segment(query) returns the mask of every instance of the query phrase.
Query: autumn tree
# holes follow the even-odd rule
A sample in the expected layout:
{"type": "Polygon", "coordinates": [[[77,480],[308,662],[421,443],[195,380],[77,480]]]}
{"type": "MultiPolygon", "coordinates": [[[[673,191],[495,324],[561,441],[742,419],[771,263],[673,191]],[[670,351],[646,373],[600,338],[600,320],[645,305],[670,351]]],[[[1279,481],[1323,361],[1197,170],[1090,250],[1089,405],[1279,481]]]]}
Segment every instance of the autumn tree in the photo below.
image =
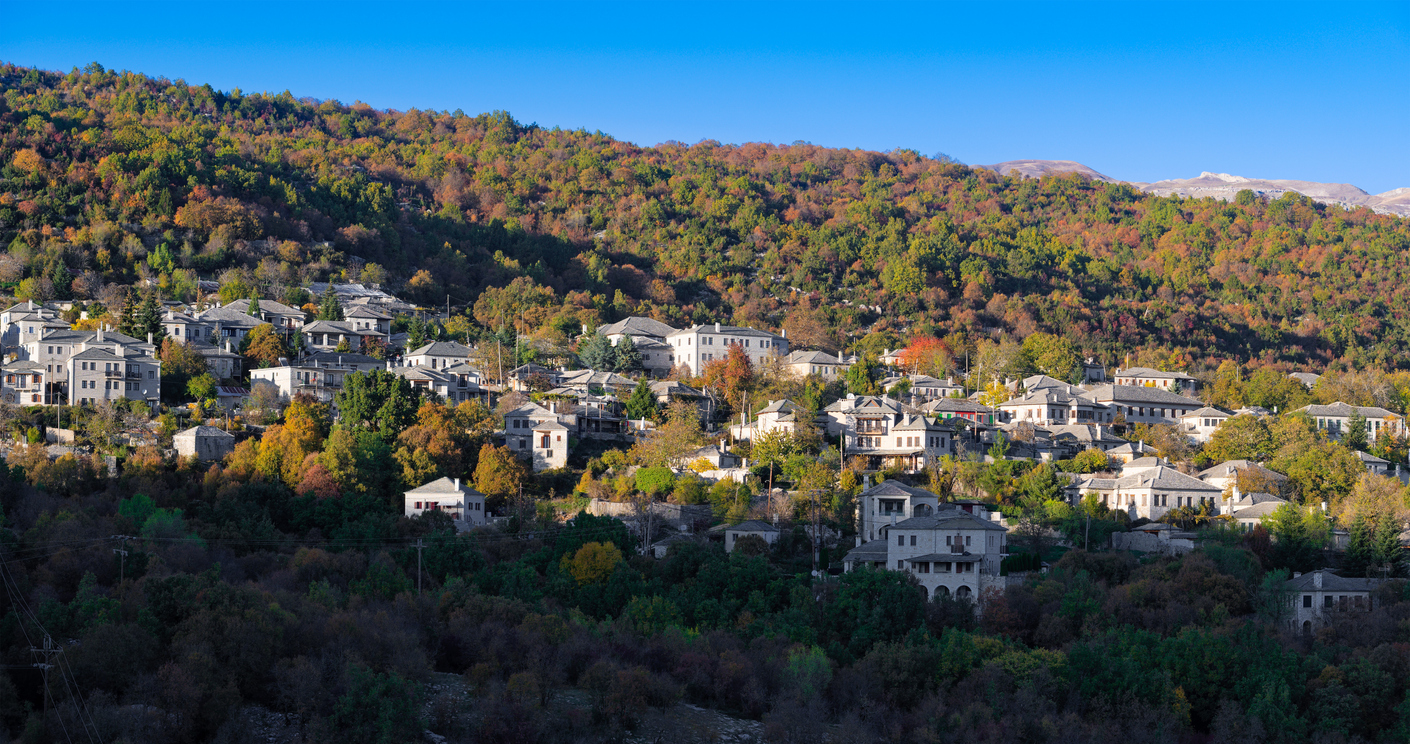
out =
{"type": "Polygon", "coordinates": [[[907,371],[918,374],[924,374],[939,378],[944,378],[953,367],[954,361],[949,349],[941,340],[931,336],[918,336],[911,339],[908,346],[900,352],[900,362],[907,371]]]}
{"type": "Polygon", "coordinates": [[[486,442],[481,447],[478,455],[474,478],[476,489],[488,497],[501,500],[516,495],[529,476],[528,469],[518,457],[507,447],[496,447],[486,442]]]}
{"type": "Polygon", "coordinates": [[[476,456],[497,427],[499,419],[478,401],[466,401],[454,407],[424,400],[418,409],[416,423],[402,431],[396,438],[395,458],[402,468],[402,481],[409,487],[417,486],[440,477],[467,478],[475,471],[476,456]]]}
{"type": "Polygon", "coordinates": [[[272,324],[266,323],[257,326],[248,333],[242,341],[242,354],[247,359],[250,368],[265,368],[278,366],[281,358],[287,358],[288,352],[282,339],[272,324]]]}
{"type": "Polygon", "coordinates": [[[755,385],[755,373],[753,364],[741,345],[732,345],[723,359],[717,359],[706,362],[702,374],[702,379],[705,385],[715,390],[719,398],[732,407],[742,401],[755,385]]]}
{"type": "Polygon", "coordinates": [[[681,465],[686,457],[701,447],[702,437],[697,406],[685,401],[674,401],[667,410],[664,422],[638,441],[631,449],[631,457],[641,465],[649,467],[669,467],[681,465]]]}

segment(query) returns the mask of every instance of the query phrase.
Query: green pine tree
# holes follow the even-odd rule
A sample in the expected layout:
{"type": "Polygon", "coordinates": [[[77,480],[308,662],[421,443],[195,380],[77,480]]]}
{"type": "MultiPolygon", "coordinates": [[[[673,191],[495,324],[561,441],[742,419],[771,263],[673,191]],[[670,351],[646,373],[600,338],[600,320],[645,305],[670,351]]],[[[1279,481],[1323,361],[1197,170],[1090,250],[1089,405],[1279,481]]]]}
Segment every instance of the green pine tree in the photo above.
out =
{"type": "Polygon", "coordinates": [[[1405,573],[1404,551],[1400,544],[1400,525],[1388,516],[1383,516],[1379,521],[1374,534],[1371,550],[1373,564],[1379,569],[1367,573],[1370,575],[1391,578],[1403,577],[1405,573]]]}
{"type": "Polygon", "coordinates": [[[344,320],[344,316],[341,306],[333,289],[333,285],[331,278],[321,296],[317,318],[319,320],[339,321],[344,320]]]}
{"type": "Polygon", "coordinates": [[[615,351],[610,342],[606,337],[599,334],[594,334],[586,338],[580,339],[577,354],[581,365],[586,368],[601,371],[609,371],[613,369],[615,364],[615,351]]]}
{"type": "Polygon", "coordinates": [[[165,338],[166,334],[162,321],[163,317],[162,307],[155,291],[145,294],[137,311],[133,326],[135,333],[129,334],[140,340],[145,340],[149,333],[152,337],[153,343],[158,344],[165,338]]]}
{"type": "Polygon", "coordinates": [[[247,308],[247,315],[256,318],[260,317],[260,298],[258,292],[251,292],[251,295],[248,301],[247,308]]]}
{"type": "Polygon", "coordinates": [[[122,307],[118,316],[118,332],[128,336],[137,337],[137,301],[135,291],[129,288],[125,293],[122,307]]]}
{"type": "Polygon", "coordinates": [[[1344,574],[1350,577],[1361,577],[1366,575],[1368,565],[1373,561],[1372,546],[1372,528],[1363,517],[1358,516],[1351,526],[1348,546],[1342,562],[1342,569],[1344,574]]]}
{"type": "Polygon", "coordinates": [[[641,354],[637,349],[633,340],[630,336],[624,336],[618,343],[614,349],[613,367],[615,372],[629,373],[641,371],[643,367],[641,354]]]}
{"type": "Polygon", "coordinates": [[[659,409],[655,395],[647,381],[643,379],[638,384],[627,401],[625,406],[628,417],[633,420],[650,419],[655,419],[659,409]]]}
{"type": "Polygon", "coordinates": [[[426,340],[426,325],[423,319],[419,315],[413,317],[407,327],[407,350],[414,350],[425,344],[426,340]]]}
{"type": "Polygon", "coordinates": [[[1367,420],[1359,411],[1354,411],[1349,418],[1347,429],[1343,436],[1343,444],[1353,451],[1366,451],[1368,447],[1367,420]]]}

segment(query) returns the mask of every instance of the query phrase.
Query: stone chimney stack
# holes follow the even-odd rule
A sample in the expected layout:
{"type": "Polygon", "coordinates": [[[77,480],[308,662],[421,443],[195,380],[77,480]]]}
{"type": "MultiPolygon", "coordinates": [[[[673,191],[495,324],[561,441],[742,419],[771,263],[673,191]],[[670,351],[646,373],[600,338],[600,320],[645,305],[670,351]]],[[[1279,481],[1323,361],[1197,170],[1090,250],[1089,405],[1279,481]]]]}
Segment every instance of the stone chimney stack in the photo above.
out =
{"type": "Polygon", "coordinates": [[[720,333],[721,331],[721,325],[718,321],[715,324],[715,333],[720,333]]]}
{"type": "Polygon", "coordinates": [[[1313,584],[1314,588],[1321,589],[1323,586],[1323,570],[1318,570],[1313,573],[1313,584]]]}
{"type": "Polygon", "coordinates": [[[104,329],[100,325],[96,332],[96,341],[101,342],[105,339],[103,339],[104,329]]]}
{"type": "Polygon", "coordinates": [[[154,344],[154,335],[152,332],[148,332],[147,337],[147,344],[154,344]]]}

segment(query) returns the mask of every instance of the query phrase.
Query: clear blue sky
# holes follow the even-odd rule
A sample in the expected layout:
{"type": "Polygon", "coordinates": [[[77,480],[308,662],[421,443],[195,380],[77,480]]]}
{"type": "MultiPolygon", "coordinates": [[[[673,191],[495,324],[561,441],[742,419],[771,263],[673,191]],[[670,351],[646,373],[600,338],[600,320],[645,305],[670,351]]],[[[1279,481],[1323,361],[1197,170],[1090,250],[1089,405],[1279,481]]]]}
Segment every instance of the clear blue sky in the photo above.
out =
{"type": "Polygon", "coordinates": [[[507,110],[523,122],[601,131],[640,144],[713,138],[727,143],[804,140],[826,146],[944,152],[973,165],[1028,158],[1077,160],[1116,178],[1143,181],[1194,176],[1205,170],[1249,176],[1353,183],[1373,193],[1410,184],[1410,2],[1375,4],[1327,3],[894,4],[550,3],[156,3],[51,4],[0,0],[0,60],[64,71],[89,62],[228,89],[280,91],[396,109],[507,110]]]}

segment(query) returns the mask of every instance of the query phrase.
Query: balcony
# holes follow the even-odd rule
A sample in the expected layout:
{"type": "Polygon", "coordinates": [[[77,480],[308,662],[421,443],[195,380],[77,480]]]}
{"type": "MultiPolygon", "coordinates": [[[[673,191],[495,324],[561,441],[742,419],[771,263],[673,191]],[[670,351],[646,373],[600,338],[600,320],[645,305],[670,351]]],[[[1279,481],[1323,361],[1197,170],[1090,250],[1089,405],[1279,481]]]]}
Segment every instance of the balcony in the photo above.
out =
{"type": "Polygon", "coordinates": [[[121,370],[105,370],[103,373],[104,377],[108,378],[119,379],[124,377],[124,372],[121,370]]]}
{"type": "Polygon", "coordinates": [[[141,380],[142,376],[140,371],[129,371],[126,375],[127,379],[132,380],[141,380]]]}

